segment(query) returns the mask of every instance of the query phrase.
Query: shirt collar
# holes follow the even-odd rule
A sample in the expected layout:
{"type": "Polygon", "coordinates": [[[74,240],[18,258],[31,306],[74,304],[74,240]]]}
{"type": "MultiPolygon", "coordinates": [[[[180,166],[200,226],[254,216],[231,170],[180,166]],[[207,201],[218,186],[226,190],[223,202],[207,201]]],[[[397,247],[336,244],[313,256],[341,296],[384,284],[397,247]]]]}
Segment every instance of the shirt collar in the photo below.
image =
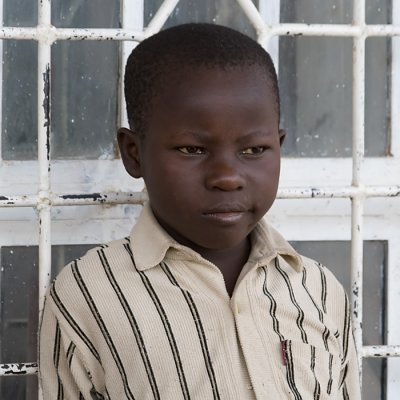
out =
{"type": "Polygon", "coordinates": [[[264,266],[268,264],[279,255],[291,266],[298,272],[301,272],[303,268],[303,264],[301,256],[296,251],[286,240],[283,236],[265,221],[263,218],[256,226],[251,235],[252,250],[249,257],[248,264],[256,266],[264,266]]]}
{"type": "MultiPolygon", "coordinates": [[[[178,243],[160,226],[155,217],[148,202],[144,206],[137,222],[133,228],[130,235],[130,244],[134,256],[136,267],[141,271],[149,269],[157,265],[163,261],[168,251],[174,249],[181,251],[189,255],[194,259],[202,260],[199,254],[189,248],[178,243]]],[[[259,266],[266,265],[273,259],[280,255],[298,272],[302,270],[302,264],[301,257],[283,237],[263,220],[258,223],[251,235],[252,247],[251,253],[247,264],[254,266],[259,266]]]]}

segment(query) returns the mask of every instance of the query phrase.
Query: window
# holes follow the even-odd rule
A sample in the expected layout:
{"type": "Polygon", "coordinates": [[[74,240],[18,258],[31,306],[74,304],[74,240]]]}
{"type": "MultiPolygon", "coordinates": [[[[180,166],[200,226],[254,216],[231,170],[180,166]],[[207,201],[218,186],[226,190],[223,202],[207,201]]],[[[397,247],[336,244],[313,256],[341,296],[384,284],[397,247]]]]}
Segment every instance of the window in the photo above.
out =
{"type": "Polygon", "coordinates": [[[288,133],[284,149],[279,197],[267,217],[301,252],[327,264],[347,287],[357,314],[354,318],[356,339],[363,362],[363,399],[396,400],[400,394],[400,336],[400,321],[397,305],[400,301],[400,190],[398,178],[400,170],[400,2],[388,0],[330,0],[316,3],[310,0],[203,0],[99,0],[95,2],[48,0],[44,1],[0,0],[2,75],[0,133],[0,397],[6,399],[37,399],[35,340],[39,305],[50,279],[50,265],[53,276],[65,263],[86,251],[88,247],[125,236],[136,219],[144,198],[141,181],[133,181],[124,171],[114,142],[117,126],[127,125],[121,93],[121,74],[128,54],[136,42],[166,26],[192,21],[217,23],[233,27],[255,38],[271,52],[279,72],[282,106],[282,125],[288,133]],[[16,376],[22,371],[29,375],[16,376]]]}

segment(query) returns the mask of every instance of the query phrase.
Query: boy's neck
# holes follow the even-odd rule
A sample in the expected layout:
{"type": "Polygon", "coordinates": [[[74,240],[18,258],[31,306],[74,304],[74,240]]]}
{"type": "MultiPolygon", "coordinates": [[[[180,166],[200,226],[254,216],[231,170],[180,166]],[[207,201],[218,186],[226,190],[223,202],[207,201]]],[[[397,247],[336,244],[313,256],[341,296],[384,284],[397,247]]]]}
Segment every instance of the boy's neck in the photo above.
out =
{"type": "Polygon", "coordinates": [[[248,237],[238,245],[232,248],[222,250],[202,249],[194,249],[204,258],[216,265],[220,270],[223,276],[228,294],[231,297],[238,278],[243,267],[247,261],[251,250],[251,242],[249,237],[248,237]]]}
{"type": "Polygon", "coordinates": [[[165,229],[168,234],[181,244],[191,248],[193,250],[200,254],[203,258],[209,261],[218,267],[223,275],[226,286],[227,292],[231,296],[237,280],[243,267],[247,261],[251,250],[251,245],[250,234],[237,245],[224,249],[211,249],[200,246],[195,243],[188,240],[175,231],[171,230],[167,225],[154,214],[160,225],[165,229]]]}

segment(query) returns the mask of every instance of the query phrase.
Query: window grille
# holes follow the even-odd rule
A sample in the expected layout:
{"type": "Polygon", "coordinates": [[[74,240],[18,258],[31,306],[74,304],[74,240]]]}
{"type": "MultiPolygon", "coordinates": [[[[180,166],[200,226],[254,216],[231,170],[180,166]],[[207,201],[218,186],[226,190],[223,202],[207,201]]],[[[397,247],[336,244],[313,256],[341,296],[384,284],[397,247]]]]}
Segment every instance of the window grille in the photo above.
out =
{"type": "MultiPolygon", "coordinates": [[[[350,292],[354,333],[360,359],[360,367],[364,358],[388,358],[385,386],[386,399],[395,400],[400,394],[400,352],[400,318],[396,308],[400,298],[400,210],[400,112],[400,1],[390,2],[392,23],[377,24],[366,21],[367,0],[353,0],[353,14],[346,23],[279,22],[283,1],[220,0],[212,2],[217,8],[238,6],[247,19],[246,23],[261,44],[271,52],[276,63],[279,64],[279,52],[278,37],[314,37],[349,38],[352,42],[352,144],[351,157],[326,158],[288,157],[283,159],[282,176],[277,203],[271,211],[271,219],[290,240],[351,240],[351,271],[350,292]],[[390,76],[389,89],[390,129],[386,157],[365,157],[365,132],[366,42],[372,38],[386,38],[391,42],[390,76]],[[387,320],[388,331],[385,344],[363,344],[363,287],[364,245],[367,240],[381,240],[387,248],[386,297],[382,312],[387,320]],[[312,226],[305,234],[302,222],[312,226]],[[326,207],[335,209],[331,212],[320,211],[326,207]],[[351,201],[351,209],[347,210],[347,201],[351,201]],[[343,218],[338,210],[343,206],[343,218]],[[319,209],[317,218],[312,212],[319,209]]],[[[177,0],[154,1],[151,8],[144,0],[121,0],[121,18],[122,28],[82,27],[77,28],[54,26],[51,13],[55,0],[37,0],[37,26],[3,26],[0,30],[0,39],[5,40],[33,41],[37,43],[37,160],[6,160],[1,158],[4,151],[0,148],[0,190],[5,191],[0,196],[0,246],[38,245],[38,290],[39,314],[42,309],[44,294],[51,281],[52,244],[75,244],[73,239],[53,239],[53,233],[65,229],[65,237],[72,237],[78,221],[69,225],[57,219],[57,212],[72,220],[77,212],[76,220],[90,218],[87,229],[83,228],[79,233],[85,237],[82,244],[98,243],[94,230],[107,218],[118,220],[109,238],[121,236],[124,229],[119,226],[134,220],[137,214],[136,208],[130,215],[125,207],[114,213],[110,210],[117,205],[141,205],[146,197],[142,190],[142,184],[122,176],[123,167],[111,151],[103,159],[74,161],[75,169],[70,169],[72,161],[52,159],[51,138],[52,121],[51,117],[52,97],[51,76],[53,72],[52,51],[62,41],[109,41],[121,43],[121,65],[125,64],[127,56],[135,44],[158,31],[173,18],[177,9],[186,2],[177,0]],[[18,239],[25,218],[28,239],[18,239]],[[33,214],[31,210],[37,211],[37,225],[33,214]],[[79,184],[68,184],[68,177],[79,184]],[[100,175],[106,183],[96,182],[100,175]],[[93,182],[85,185],[86,177],[93,182]],[[35,240],[37,230],[39,240],[35,240]]],[[[0,364],[0,377],[37,374],[37,362],[19,363],[0,364]]],[[[120,105],[118,125],[127,126],[125,113],[120,105]]],[[[185,4],[195,9],[196,1],[185,4]]]]}

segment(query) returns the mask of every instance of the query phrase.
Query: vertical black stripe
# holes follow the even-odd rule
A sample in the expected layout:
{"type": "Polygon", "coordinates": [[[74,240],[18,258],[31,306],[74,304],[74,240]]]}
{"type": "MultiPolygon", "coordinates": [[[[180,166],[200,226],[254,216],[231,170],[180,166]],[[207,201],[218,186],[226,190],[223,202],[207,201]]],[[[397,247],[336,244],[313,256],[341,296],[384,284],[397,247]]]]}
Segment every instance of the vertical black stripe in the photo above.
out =
{"type": "Polygon", "coordinates": [[[342,392],[343,398],[345,400],[350,400],[350,399],[347,389],[346,384],[344,384],[342,392]]]}
{"type": "Polygon", "coordinates": [[[56,325],[55,338],[54,342],[53,357],[53,362],[56,368],[58,368],[59,363],[60,351],[60,344],[61,334],[59,324],[57,321],[56,325]]]}
{"type": "Polygon", "coordinates": [[[184,297],[192,315],[197,331],[206,367],[212,389],[214,399],[220,399],[218,388],[212,363],[211,358],[207,344],[207,339],[204,330],[202,322],[197,308],[191,295],[188,291],[183,289],[179,284],[166,263],[162,263],[161,267],[168,278],[173,285],[179,288],[184,297]]]}
{"type": "Polygon", "coordinates": [[[343,339],[343,358],[342,363],[343,361],[344,363],[347,358],[349,341],[350,331],[350,318],[349,307],[348,298],[346,294],[344,294],[345,296],[344,318],[343,339]]]}
{"type": "Polygon", "coordinates": [[[294,293],[290,280],[288,276],[284,270],[280,267],[278,257],[275,260],[275,265],[278,272],[280,273],[284,280],[288,288],[290,298],[293,304],[297,310],[298,312],[298,316],[296,319],[296,323],[300,331],[303,342],[307,344],[308,342],[307,335],[303,327],[304,316],[304,312],[303,311],[297,302],[294,293]]]}
{"type": "Polygon", "coordinates": [[[324,273],[322,265],[320,263],[316,263],[317,267],[319,268],[321,280],[321,302],[324,313],[327,313],[326,303],[327,297],[327,285],[325,273],[324,273]]]}
{"type": "Polygon", "coordinates": [[[146,289],[156,308],[164,327],[164,329],[168,339],[173,356],[176,368],[180,383],[183,396],[185,400],[190,400],[190,395],[185,376],[179,352],[174,335],[167,316],[163,307],[147,276],[143,271],[139,271],[136,266],[132,252],[130,248],[129,244],[124,244],[124,248],[128,253],[131,259],[132,263],[139,275],[146,289]]]}
{"type": "Polygon", "coordinates": [[[278,335],[281,342],[285,340],[279,329],[279,321],[276,316],[276,313],[277,305],[276,301],[270,292],[268,291],[267,286],[267,269],[266,267],[262,267],[265,277],[264,276],[263,291],[264,295],[269,299],[270,303],[270,307],[269,312],[272,320],[273,328],[273,329],[277,335],[278,335]]]}
{"type": "Polygon", "coordinates": [[[134,400],[134,397],[129,387],[126,374],[122,362],[113,342],[111,337],[99,312],[85,284],[79,271],[78,265],[76,261],[72,265],[72,271],[76,281],[99,327],[108,346],[116,364],[122,379],[125,393],[128,399],[134,400]]]}
{"type": "Polygon", "coordinates": [[[146,371],[147,376],[153,395],[155,399],[160,399],[160,396],[157,384],[151,364],[139,326],[125,297],[113,274],[108,261],[104,253],[103,249],[97,251],[101,263],[109,281],[115,292],[126,315],[130,324],[132,330],[134,334],[139,351],[146,371]]]}
{"type": "Polygon", "coordinates": [[[348,365],[346,365],[342,373],[342,376],[339,383],[339,388],[343,385],[344,385],[347,375],[348,371],[348,365]]]}
{"type": "Polygon", "coordinates": [[[68,348],[66,356],[69,368],[71,367],[72,360],[73,356],[76,346],[73,342],[71,342],[68,348]]]}
{"type": "Polygon", "coordinates": [[[303,400],[303,399],[298,390],[296,386],[295,380],[294,369],[293,357],[291,347],[291,343],[288,339],[286,348],[287,364],[287,379],[290,389],[291,389],[294,396],[295,400],[303,400]]]}
{"type": "Polygon", "coordinates": [[[55,284],[53,284],[50,291],[50,294],[55,304],[58,308],[61,313],[76,333],[86,345],[90,351],[101,365],[100,357],[96,349],[89,339],[84,333],[77,323],[72,317],[61,301],[56,291],[55,284]]]}
{"type": "Polygon", "coordinates": [[[307,293],[311,300],[318,313],[319,319],[322,323],[323,321],[323,313],[321,309],[319,308],[310,292],[309,291],[306,284],[307,279],[307,275],[306,268],[303,268],[303,271],[302,284],[307,293]]]}
{"type": "MultiPolygon", "coordinates": [[[[318,313],[319,319],[322,324],[324,324],[324,315],[322,311],[316,303],[313,297],[309,291],[306,284],[306,268],[303,268],[303,273],[302,284],[304,288],[312,302],[318,313]]],[[[322,338],[326,351],[330,352],[329,351],[328,339],[330,335],[330,332],[328,328],[324,325],[324,331],[322,335],[322,338]]]]}
{"type": "Polygon", "coordinates": [[[329,379],[327,387],[327,393],[330,394],[331,394],[333,380],[332,377],[332,372],[333,360],[333,356],[331,353],[329,356],[329,364],[328,368],[329,372],[329,379]]]}
{"type": "Polygon", "coordinates": [[[63,395],[63,387],[58,368],[59,368],[59,364],[61,347],[61,332],[58,321],[56,324],[55,338],[54,342],[53,357],[53,361],[55,368],[57,372],[58,390],[57,393],[57,400],[62,400],[64,396],[63,395]]]}
{"type": "Polygon", "coordinates": [[[320,400],[321,390],[320,384],[316,376],[315,369],[315,357],[316,359],[315,350],[315,346],[312,346],[311,344],[311,363],[310,367],[312,372],[314,376],[315,382],[314,392],[313,396],[314,400],[320,400]]]}

